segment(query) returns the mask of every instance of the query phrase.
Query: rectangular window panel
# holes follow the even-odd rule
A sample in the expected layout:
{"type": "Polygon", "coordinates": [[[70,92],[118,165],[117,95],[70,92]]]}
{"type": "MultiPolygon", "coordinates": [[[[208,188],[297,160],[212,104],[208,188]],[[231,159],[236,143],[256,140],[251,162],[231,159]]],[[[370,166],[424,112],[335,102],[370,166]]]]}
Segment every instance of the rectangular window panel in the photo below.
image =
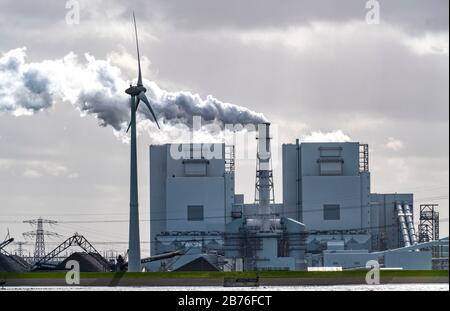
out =
{"type": "Polygon", "coordinates": [[[340,161],[323,161],[325,162],[320,162],[320,174],[326,176],[331,176],[342,175],[342,164],[344,164],[340,161]]]}
{"type": "Polygon", "coordinates": [[[203,221],[204,219],[204,207],[201,205],[191,205],[189,206],[188,207],[188,221],[203,221]]]}
{"type": "Polygon", "coordinates": [[[319,148],[321,157],[339,157],[341,156],[342,148],[340,147],[321,147],[322,148],[319,148]]]}
{"type": "Polygon", "coordinates": [[[336,204],[328,204],[323,206],[324,220],[340,220],[340,205],[336,204]]]}
{"type": "Polygon", "coordinates": [[[205,162],[199,162],[195,163],[191,162],[193,163],[185,163],[185,175],[188,176],[206,176],[207,174],[207,163],[205,162]]]}

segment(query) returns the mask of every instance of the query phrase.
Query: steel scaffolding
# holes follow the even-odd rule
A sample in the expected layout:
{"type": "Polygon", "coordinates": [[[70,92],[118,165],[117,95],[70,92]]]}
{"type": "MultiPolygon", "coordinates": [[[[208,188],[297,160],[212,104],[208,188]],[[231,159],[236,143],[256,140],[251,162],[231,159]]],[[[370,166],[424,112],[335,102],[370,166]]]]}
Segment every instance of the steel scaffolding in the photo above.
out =
{"type": "Polygon", "coordinates": [[[425,204],[420,206],[420,221],[418,229],[419,233],[419,242],[423,243],[435,240],[439,240],[439,212],[437,211],[438,205],[436,204],[425,204]]]}

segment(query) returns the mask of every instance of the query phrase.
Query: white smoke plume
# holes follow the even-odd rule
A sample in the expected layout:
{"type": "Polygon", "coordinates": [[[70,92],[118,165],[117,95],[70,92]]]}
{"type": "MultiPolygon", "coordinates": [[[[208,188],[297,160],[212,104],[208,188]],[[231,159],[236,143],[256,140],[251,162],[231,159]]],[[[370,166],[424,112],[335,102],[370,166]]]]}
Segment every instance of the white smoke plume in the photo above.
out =
{"type": "Polygon", "coordinates": [[[310,133],[310,134],[302,137],[301,140],[303,142],[318,142],[322,143],[327,142],[333,143],[331,142],[350,142],[352,139],[348,136],[341,130],[335,130],[337,131],[328,132],[324,132],[326,133],[319,131],[310,133]]]}
{"type": "MultiPolygon", "coordinates": [[[[68,101],[83,114],[91,114],[96,116],[102,126],[111,126],[116,131],[123,131],[127,127],[129,120],[129,97],[123,92],[128,86],[119,68],[113,65],[107,60],[98,60],[86,53],[81,61],[73,52],[60,59],[30,63],[26,63],[26,48],[20,48],[9,51],[0,57],[0,113],[9,113],[17,116],[30,115],[51,108],[59,101],[68,101]]],[[[191,127],[193,116],[200,116],[204,122],[221,125],[228,124],[255,124],[267,121],[265,117],[261,114],[239,106],[222,102],[211,96],[204,99],[197,95],[186,92],[168,92],[159,88],[156,83],[144,81],[147,90],[147,96],[153,106],[159,122],[166,126],[183,125],[191,127]]],[[[144,107],[140,107],[138,115],[139,123],[146,124],[151,117],[144,107]]]]}

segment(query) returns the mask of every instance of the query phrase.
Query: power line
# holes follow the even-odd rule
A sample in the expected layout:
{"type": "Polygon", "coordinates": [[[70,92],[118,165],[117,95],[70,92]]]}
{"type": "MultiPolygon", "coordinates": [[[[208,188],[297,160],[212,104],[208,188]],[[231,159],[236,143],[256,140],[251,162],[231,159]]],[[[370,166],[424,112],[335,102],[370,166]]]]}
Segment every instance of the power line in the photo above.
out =
{"type": "MultiPolygon", "coordinates": [[[[419,197],[414,201],[418,202],[422,202],[425,200],[433,201],[431,200],[448,200],[450,195],[446,194],[446,195],[433,196],[427,197],[419,197]]],[[[110,216],[114,215],[118,216],[119,215],[128,215],[128,213],[118,213],[107,212],[103,213],[82,213],[86,216],[99,216],[110,215],[110,216]]],[[[442,186],[435,187],[421,188],[423,187],[408,188],[412,190],[417,189],[422,189],[417,191],[417,192],[436,189],[444,188],[448,188],[448,184],[442,184],[442,186]]],[[[348,198],[348,201],[358,199],[360,198],[358,197],[346,195],[338,195],[333,197],[342,201],[347,201],[342,199],[348,198]]],[[[42,216],[54,217],[55,216],[65,217],[66,216],[70,217],[71,216],[78,216],[78,213],[68,214],[61,214],[53,213],[51,214],[47,214],[42,216]]],[[[19,214],[2,214],[2,216],[28,216],[26,217],[33,216],[41,215],[43,214],[32,214],[30,213],[25,215],[19,214]]],[[[397,195],[406,194],[408,193],[383,193],[381,194],[397,195]]],[[[370,193],[376,195],[379,193],[370,193]]],[[[313,200],[311,203],[315,203],[313,200]]],[[[251,202],[247,204],[252,204],[251,202]]],[[[316,202],[319,203],[321,202],[316,202]]]]}
{"type": "MultiPolygon", "coordinates": [[[[340,229],[316,230],[307,230],[303,232],[299,233],[290,233],[288,234],[295,235],[343,235],[351,233],[354,234],[359,234],[356,232],[360,232],[360,234],[367,234],[362,232],[377,229],[388,229],[397,228],[398,226],[397,224],[382,226],[369,226],[356,228],[344,229],[346,230],[340,229]]],[[[181,237],[178,242],[196,242],[204,240],[216,240],[225,236],[230,235],[230,236],[235,234],[232,234],[214,231],[214,236],[212,233],[202,232],[198,231],[198,235],[187,234],[178,236],[181,237]],[[184,239],[182,238],[187,236],[191,236],[191,239],[184,239]]],[[[129,243],[126,241],[96,241],[91,244],[121,245],[129,243]]],[[[157,241],[141,241],[141,244],[148,244],[157,243],[157,241]]],[[[48,242],[48,244],[60,244],[57,242],[48,242]]],[[[442,220],[448,222],[449,218],[442,220]]],[[[196,232],[194,231],[188,231],[191,232],[196,232]]]]}
{"type": "MultiPolygon", "coordinates": [[[[63,225],[74,224],[85,224],[108,223],[128,223],[129,219],[122,219],[108,220],[102,219],[100,220],[79,220],[59,221],[59,224],[65,224],[63,225]]],[[[140,222],[146,222],[171,221],[182,221],[187,219],[184,217],[180,217],[176,218],[166,218],[144,219],[140,219],[140,222]]],[[[363,205],[356,205],[352,206],[341,206],[340,209],[343,210],[355,209],[370,208],[377,208],[373,206],[368,207],[363,205]]],[[[302,214],[322,212],[324,210],[321,208],[302,210],[302,214]]],[[[219,216],[205,216],[204,219],[219,219],[231,218],[231,216],[217,215],[219,216]]],[[[0,221],[0,223],[10,224],[17,223],[23,223],[19,221],[0,221]]],[[[297,211],[293,211],[291,212],[286,212],[282,213],[284,216],[293,214],[298,215],[297,211]]],[[[246,214],[245,217],[255,217],[260,214],[246,214]]],[[[395,204],[396,200],[391,202],[387,202],[387,204],[395,204]]],[[[77,230],[77,227],[73,227],[73,230],[77,230]]],[[[91,228],[85,230],[91,230],[96,231],[91,228]]],[[[445,219],[441,219],[442,223],[445,219]]],[[[381,204],[379,207],[384,207],[381,204]]],[[[430,199],[426,201],[431,201],[430,199]]],[[[418,201],[415,202],[419,203],[418,201]]]]}
{"type": "MultiPolygon", "coordinates": [[[[103,223],[123,223],[128,222],[128,219],[118,219],[108,220],[102,219],[100,220],[78,220],[60,221],[59,224],[80,224],[103,223]]],[[[379,206],[371,204],[368,206],[360,205],[356,205],[340,206],[341,211],[342,210],[354,209],[369,208],[375,209],[374,208],[382,207],[385,205],[394,204],[397,202],[396,200],[392,201],[383,202],[379,206]]],[[[140,222],[146,222],[169,221],[186,220],[185,217],[172,218],[168,217],[169,218],[163,217],[165,218],[141,219],[140,222]]],[[[424,198],[420,200],[416,199],[413,203],[418,203],[429,202],[435,200],[447,199],[450,197],[442,195],[444,196],[441,196],[424,198]]],[[[222,219],[229,218],[232,216],[226,216],[222,214],[217,216],[205,216],[204,219],[222,219]]],[[[318,208],[309,209],[301,211],[304,213],[314,213],[323,211],[322,207],[318,208]]],[[[20,223],[22,222],[16,221],[0,221],[0,223],[20,223]]],[[[297,210],[292,212],[284,212],[283,215],[297,214],[297,210]]],[[[308,201],[308,205],[315,205],[323,202],[318,202],[315,204],[308,201]]],[[[251,217],[259,215],[257,214],[250,214],[244,216],[251,217]]]]}

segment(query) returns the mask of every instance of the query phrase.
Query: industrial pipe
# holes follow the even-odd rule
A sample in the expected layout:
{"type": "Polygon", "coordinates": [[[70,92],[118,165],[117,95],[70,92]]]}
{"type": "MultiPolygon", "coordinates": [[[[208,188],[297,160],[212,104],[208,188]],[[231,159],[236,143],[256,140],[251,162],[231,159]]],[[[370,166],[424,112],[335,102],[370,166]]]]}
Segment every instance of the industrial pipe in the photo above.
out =
{"type": "Polygon", "coordinates": [[[147,258],[142,259],[141,262],[142,264],[155,261],[166,259],[169,259],[175,257],[184,255],[184,253],[182,250],[179,250],[175,251],[152,256],[147,258]]]}
{"type": "Polygon", "coordinates": [[[403,236],[404,246],[407,247],[411,245],[410,237],[408,231],[405,219],[405,216],[401,203],[397,202],[396,205],[399,222],[402,235],[403,236]]]}
{"type": "Polygon", "coordinates": [[[417,245],[418,243],[417,237],[414,225],[413,219],[413,215],[410,207],[408,203],[405,202],[403,205],[403,208],[405,216],[406,221],[408,228],[410,240],[412,245],[417,245]]]}

